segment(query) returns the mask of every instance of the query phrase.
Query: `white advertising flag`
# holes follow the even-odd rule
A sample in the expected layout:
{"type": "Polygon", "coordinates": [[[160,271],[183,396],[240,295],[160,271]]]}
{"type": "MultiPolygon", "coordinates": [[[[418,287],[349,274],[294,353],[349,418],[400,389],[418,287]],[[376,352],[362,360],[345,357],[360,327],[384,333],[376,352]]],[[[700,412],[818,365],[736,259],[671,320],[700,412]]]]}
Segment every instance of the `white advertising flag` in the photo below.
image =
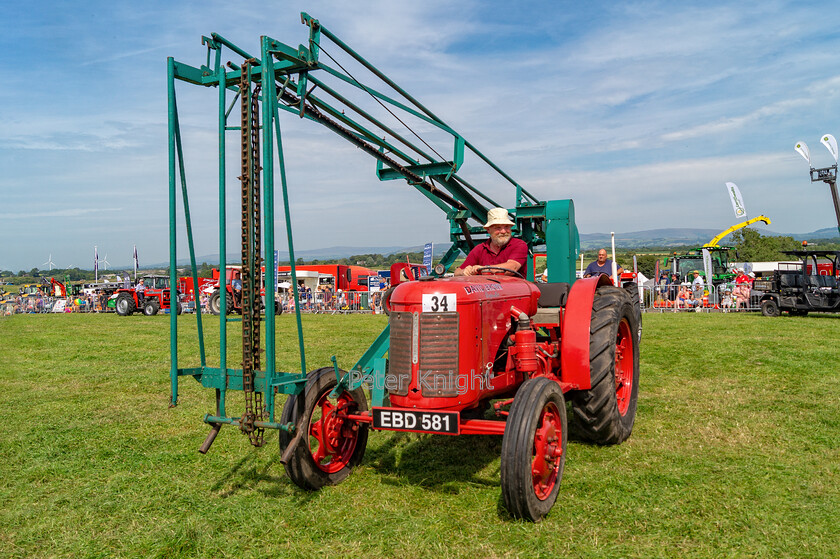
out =
{"type": "Polygon", "coordinates": [[[831,134],[827,134],[822,137],[821,142],[825,147],[829,150],[836,162],[838,161],[838,147],[836,139],[831,134]]]}
{"type": "Polygon", "coordinates": [[[726,187],[729,194],[736,217],[739,218],[745,217],[747,213],[744,206],[741,194],[736,184],[731,182],[726,182],[726,187]]]}
{"type": "Polygon", "coordinates": [[[713,268],[711,254],[709,250],[704,248],[702,251],[704,270],[710,293],[711,289],[713,274],[713,268]]]}
{"type": "Polygon", "coordinates": [[[137,252],[136,245],[134,245],[133,257],[134,261],[134,279],[136,280],[137,276],[137,272],[139,267],[138,253],[137,252]]]}
{"type": "Polygon", "coordinates": [[[795,150],[810,164],[811,160],[810,159],[810,154],[808,146],[803,142],[797,142],[795,146],[795,150]]]}

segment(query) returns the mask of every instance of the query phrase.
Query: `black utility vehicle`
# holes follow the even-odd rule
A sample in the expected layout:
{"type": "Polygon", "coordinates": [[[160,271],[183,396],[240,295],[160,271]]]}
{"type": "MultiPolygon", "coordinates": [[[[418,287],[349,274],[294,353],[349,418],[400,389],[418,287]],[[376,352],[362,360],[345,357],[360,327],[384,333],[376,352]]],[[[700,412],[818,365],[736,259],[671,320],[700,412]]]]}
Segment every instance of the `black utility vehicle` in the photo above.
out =
{"type": "Polygon", "coordinates": [[[800,250],[802,251],[785,251],[787,255],[799,259],[800,263],[779,263],[779,269],[774,271],[772,277],[755,280],[753,289],[763,292],[760,305],[764,316],[775,317],[786,311],[792,316],[805,316],[809,311],[822,312],[840,312],[840,287],[837,276],[840,259],[840,251],[800,250]]]}

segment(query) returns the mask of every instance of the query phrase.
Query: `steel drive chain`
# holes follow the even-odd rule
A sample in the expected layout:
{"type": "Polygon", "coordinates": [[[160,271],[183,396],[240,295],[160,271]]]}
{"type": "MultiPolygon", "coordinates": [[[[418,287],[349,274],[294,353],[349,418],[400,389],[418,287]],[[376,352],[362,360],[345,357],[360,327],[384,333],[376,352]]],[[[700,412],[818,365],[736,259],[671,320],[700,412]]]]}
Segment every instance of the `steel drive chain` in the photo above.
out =
{"type": "Polygon", "coordinates": [[[243,62],[240,80],[241,116],[241,147],[242,169],[241,182],[242,214],[242,290],[241,295],[243,339],[243,389],[245,396],[245,412],[240,423],[241,430],[248,434],[251,444],[258,447],[264,445],[264,428],[255,427],[255,421],[265,421],[265,410],[261,392],[255,390],[254,382],[255,374],[260,368],[260,317],[261,307],[260,290],[261,248],[260,244],[261,230],[260,175],[261,171],[259,135],[260,131],[259,102],[260,87],[259,82],[251,92],[250,68],[255,61],[251,59],[243,62]]]}

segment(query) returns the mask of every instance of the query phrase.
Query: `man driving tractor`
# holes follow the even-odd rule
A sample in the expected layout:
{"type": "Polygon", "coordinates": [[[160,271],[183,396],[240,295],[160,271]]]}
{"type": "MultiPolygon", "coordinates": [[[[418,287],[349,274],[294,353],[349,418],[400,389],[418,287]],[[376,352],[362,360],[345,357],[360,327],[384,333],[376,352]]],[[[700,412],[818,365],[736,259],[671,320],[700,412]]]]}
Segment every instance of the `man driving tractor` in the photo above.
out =
{"type": "Polygon", "coordinates": [[[519,274],[525,277],[527,270],[528,246],[523,240],[512,237],[512,228],[515,224],[510,220],[507,210],[503,208],[494,208],[488,211],[487,222],[483,227],[487,230],[490,238],[472,249],[462,265],[455,270],[454,276],[470,276],[479,274],[484,267],[503,268],[519,274]]]}

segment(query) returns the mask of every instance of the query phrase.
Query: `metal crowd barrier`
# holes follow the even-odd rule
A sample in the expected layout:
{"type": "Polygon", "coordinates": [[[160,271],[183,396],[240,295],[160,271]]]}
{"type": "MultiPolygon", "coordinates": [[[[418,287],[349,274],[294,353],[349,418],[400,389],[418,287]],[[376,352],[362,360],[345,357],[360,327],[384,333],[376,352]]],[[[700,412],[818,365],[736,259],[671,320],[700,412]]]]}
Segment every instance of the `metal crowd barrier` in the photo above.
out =
{"type": "MultiPolygon", "coordinates": [[[[381,313],[381,292],[358,292],[352,291],[337,293],[318,291],[298,294],[302,312],[313,313],[345,314],[350,313],[381,313]]],[[[294,312],[294,298],[289,292],[281,297],[281,302],[284,312],[294,312]]]]}
{"type": "MultiPolygon", "coordinates": [[[[644,286],[642,290],[643,296],[643,307],[646,312],[686,312],[691,311],[698,312],[754,312],[760,310],[760,301],[763,293],[750,289],[748,296],[739,296],[734,283],[730,282],[713,286],[711,291],[707,286],[704,290],[704,296],[698,300],[691,294],[687,303],[679,300],[680,285],[662,285],[644,286]]],[[[688,293],[692,293],[690,287],[688,293]]]]}
{"type": "MultiPolygon", "coordinates": [[[[678,302],[679,285],[656,285],[640,286],[642,312],[687,312],[691,311],[712,312],[754,312],[760,310],[761,292],[750,290],[749,298],[741,299],[735,297],[735,283],[725,283],[706,290],[698,305],[692,296],[690,304],[678,302]],[[727,289],[730,293],[727,298],[727,289]]],[[[352,292],[332,293],[319,291],[300,293],[301,312],[317,314],[383,313],[381,304],[382,292],[352,292]]],[[[23,314],[38,314],[58,312],[93,313],[115,312],[107,306],[107,296],[58,299],[51,297],[19,297],[5,303],[0,303],[0,315],[23,314]],[[63,306],[55,307],[59,300],[64,300],[63,306]]],[[[284,312],[294,312],[294,302],[290,293],[283,293],[280,302],[284,312]]],[[[185,307],[186,312],[194,312],[194,302],[188,302],[185,307]]],[[[209,312],[206,305],[201,305],[204,313],[209,312]]]]}
{"type": "Polygon", "coordinates": [[[8,316],[14,314],[39,314],[72,312],[77,313],[112,312],[114,310],[107,308],[107,297],[103,296],[91,297],[79,297],[62,298],[48,297],[16,297],[0,305],[0,315],[8,316]]]}
{"type": "MultiPolygon", "coordinates": [[[[335,293],[319,291],[313,292],[300,292],[299,297],[301,312],[313,314],[336,314],[367,313],[382,314],[381,302],[382,292],[350,292],[335,293]]],[[[294,313],[294,300],[291,292],[281,294],[279,303],[282,307],[284,313],[289,312],[294,313]]],[[[207,302],[201,300],[201,313],[209,313],[207,302]]],[[[194,312],[194,302],[189,302],[185,308],[185,312],[194,312]]]]}

